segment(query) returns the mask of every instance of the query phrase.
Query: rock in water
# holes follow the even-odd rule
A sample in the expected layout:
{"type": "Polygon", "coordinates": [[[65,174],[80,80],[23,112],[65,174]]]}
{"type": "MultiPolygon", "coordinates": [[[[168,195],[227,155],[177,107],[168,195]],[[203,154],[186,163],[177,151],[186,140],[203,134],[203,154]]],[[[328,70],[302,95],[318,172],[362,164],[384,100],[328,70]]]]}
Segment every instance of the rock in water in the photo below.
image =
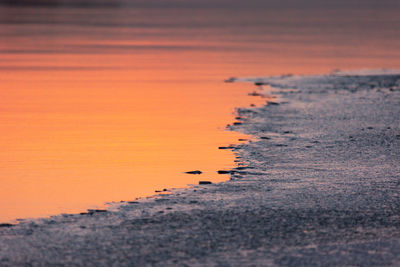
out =
{"type": "Polygon", "coordinates": [[[201,174],[203,173],[199,170],[194,170],[196,171],[192,171],[184,172],[187,174],[201,174]]]}

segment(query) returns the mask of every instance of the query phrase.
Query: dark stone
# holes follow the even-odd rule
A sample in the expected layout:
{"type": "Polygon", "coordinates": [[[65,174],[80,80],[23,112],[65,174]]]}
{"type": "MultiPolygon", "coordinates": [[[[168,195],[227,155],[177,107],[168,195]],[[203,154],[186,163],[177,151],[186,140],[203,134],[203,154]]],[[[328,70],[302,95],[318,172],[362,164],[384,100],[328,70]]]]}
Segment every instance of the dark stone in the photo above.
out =
{"type": "Polygon", "coordinates": [[[99,212],[102,213],[107,212],[107,210],[101,209],[96,209],[95,212],[99,212]]]}
{"type": "Polygon", "coordinates": [[[248,139],[238,139],[238,141],[248,141],[248,139]]]}
{"type": "Polygon", "coordinates": [[[259,86],[265,85],[268,83],[260,82],[254,82],[254,85],[259,86]]]}
{"type": "Polygon", "coordinates": [[[127,203],[132,204],[139,204],[139,202],[135,201],[130,201],[127,203]]]}
{"type": "Polygon", "coordinates": [[[11,227],[15,225],[8,223],[7,223],[2,223],[1,222],[0,227],[11,227]]]}
{"type": "Polygon", "coordinates": [[[242,122],[234,122],[233,125],[242,125],[242,122]]]}
{"type": "Polygon", "coordinates": [[[232,146],[225,146],[227,147],[220,146],[222,147],[218,147],[218,149],[233,149],[236,147],[232,146]]]}
{"type": "Polygon", "coordinates": [[[228,174],[233,173],[231,171],[223,170],[218,170],[218,172],[217,170],[218,174],[228,174]]]}
{"type": "Polygon", "coordinates": [[[268,140],[272,138],[268,137],[260,137],[260,139],[263,139],[268,140]]]}
{"type": "Polygon", "coordinates": [[[199,185],[205,185],[212,184],[212,182],[208,181],[199,181],[199,185]]]}
{"type": "Polygon", "coordinates": [[[94,213],[94,212],[98,213],[102,213],[107,212],[107,210],[101,209],[89,209],[88,212],[90,213],[94,213]]]}
{"type": "Polygon", "coordinates": [[[192,171],[184,172],[187,174],[201,174],[203,173],[199,170],[194,170],[196,171],[192,171]]]}
{"type": "Polygon", "coordinates": [[[270,101],[267,101],[267,105],[279,105],[279,103],[270,101]]]}

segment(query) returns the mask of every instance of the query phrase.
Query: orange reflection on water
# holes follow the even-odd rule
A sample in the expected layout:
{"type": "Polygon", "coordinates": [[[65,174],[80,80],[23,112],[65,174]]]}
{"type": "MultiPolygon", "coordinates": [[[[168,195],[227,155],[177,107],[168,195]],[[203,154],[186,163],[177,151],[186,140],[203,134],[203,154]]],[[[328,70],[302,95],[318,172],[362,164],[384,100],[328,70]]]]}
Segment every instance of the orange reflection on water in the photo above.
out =
{"type": "Polygon", "coordinates": [[[44,71],[20,70],[7,72],[1,86],[0,145],[0,184],[1,220],[43,216],[65,212],[78,212],[94,206],[100,206],[107,201],[131,200],[135,198],[154,194],[154,190],[195,184],[200,180],[222,181],[230,178],[225,175],[218,175],[216,170],[234,167],[233,163],[234,157],[231,151],[219,150],[218,146],[234,143],[244,136],[224,130],[225,124],[232,121],[234,107],[263,102],[261,98],[248,97],[249,86],[225,84],[220,81],[196,81],[194,77],[189,77],[194,81],[177,80],[174,72],[153,70],[150,74],[160,81],[154,81],[134,71],[109,70],[91,71],[74,70],[62,71],[44,71]],[[203,175],[189,175],[182,172],[200,169],[203,175]]]}

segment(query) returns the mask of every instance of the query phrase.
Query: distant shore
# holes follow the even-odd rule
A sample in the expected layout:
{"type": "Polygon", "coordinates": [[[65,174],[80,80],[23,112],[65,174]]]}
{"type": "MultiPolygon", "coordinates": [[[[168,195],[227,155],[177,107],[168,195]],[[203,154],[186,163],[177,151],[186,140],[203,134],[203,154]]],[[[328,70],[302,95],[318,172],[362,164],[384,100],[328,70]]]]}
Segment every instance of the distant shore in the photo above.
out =
{"type": "Polygon", "coordinates": [[[237,156],[238,168],[224,171],[231,175],[231,180],[223,183],[199,185],[136,202],[111,205],[110,210],[73,215],[66,214],[43,219],[22,222],[18,225],[1,225],[0,230],[0,266],[30,265],[141,266],[152,265],[255,266],[315,266],[328,265],[351,266],[400,265],[400,196],[398,192],[400,175],[400,75],[379,73],[357,74],[336,73],[331,75],[309,76],[288,76],[264,78],[231,79],[232,82],[241,81],[255,83],[257,94],[276,94],[280,100],[261,107],[237,108],[237,123],[228,127],[232,130],[252,135],[255,139],[231,148],[237,156]]]}

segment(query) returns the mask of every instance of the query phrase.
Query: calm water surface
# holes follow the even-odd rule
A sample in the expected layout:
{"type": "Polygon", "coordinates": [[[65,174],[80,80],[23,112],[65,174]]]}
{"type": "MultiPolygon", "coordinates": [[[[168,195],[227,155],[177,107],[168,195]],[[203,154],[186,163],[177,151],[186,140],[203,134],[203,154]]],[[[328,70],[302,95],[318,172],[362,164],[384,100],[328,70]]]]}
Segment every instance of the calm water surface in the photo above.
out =
{"type": "Polygon", "coordinates": [[[92,6],[80,7],[44,5],[4,5],[0,3],[0,221],[31,217],[46,216],[63,212],[79,212],[88,208],[101,206],[106,201],[132,200],[137,197],[152,195],[158,189],[186,186],[202,180],[223,181],[230,177],[216,174],[216,170],[234,167],[234,155],[230,151],[218,150],[218,146],[236,143],[242,135],[224,131],[225,125],[234,120],[234,107],[261,104],[266,100],[246,96],[253,88],[248,85],[226,84],[222,82],[226,77],[235,76],[278,75],[288,73],[324,73],[334,69],[375,68],[399,68],[400,26],[397,7],[344,7],[340,6],[307,8],[274,6],[258,8],[250,6],[245,7],[179,6],[92,6]],[[200,176],[191,176],[181,172],[200,169],[205,173],[200,176]]]}

